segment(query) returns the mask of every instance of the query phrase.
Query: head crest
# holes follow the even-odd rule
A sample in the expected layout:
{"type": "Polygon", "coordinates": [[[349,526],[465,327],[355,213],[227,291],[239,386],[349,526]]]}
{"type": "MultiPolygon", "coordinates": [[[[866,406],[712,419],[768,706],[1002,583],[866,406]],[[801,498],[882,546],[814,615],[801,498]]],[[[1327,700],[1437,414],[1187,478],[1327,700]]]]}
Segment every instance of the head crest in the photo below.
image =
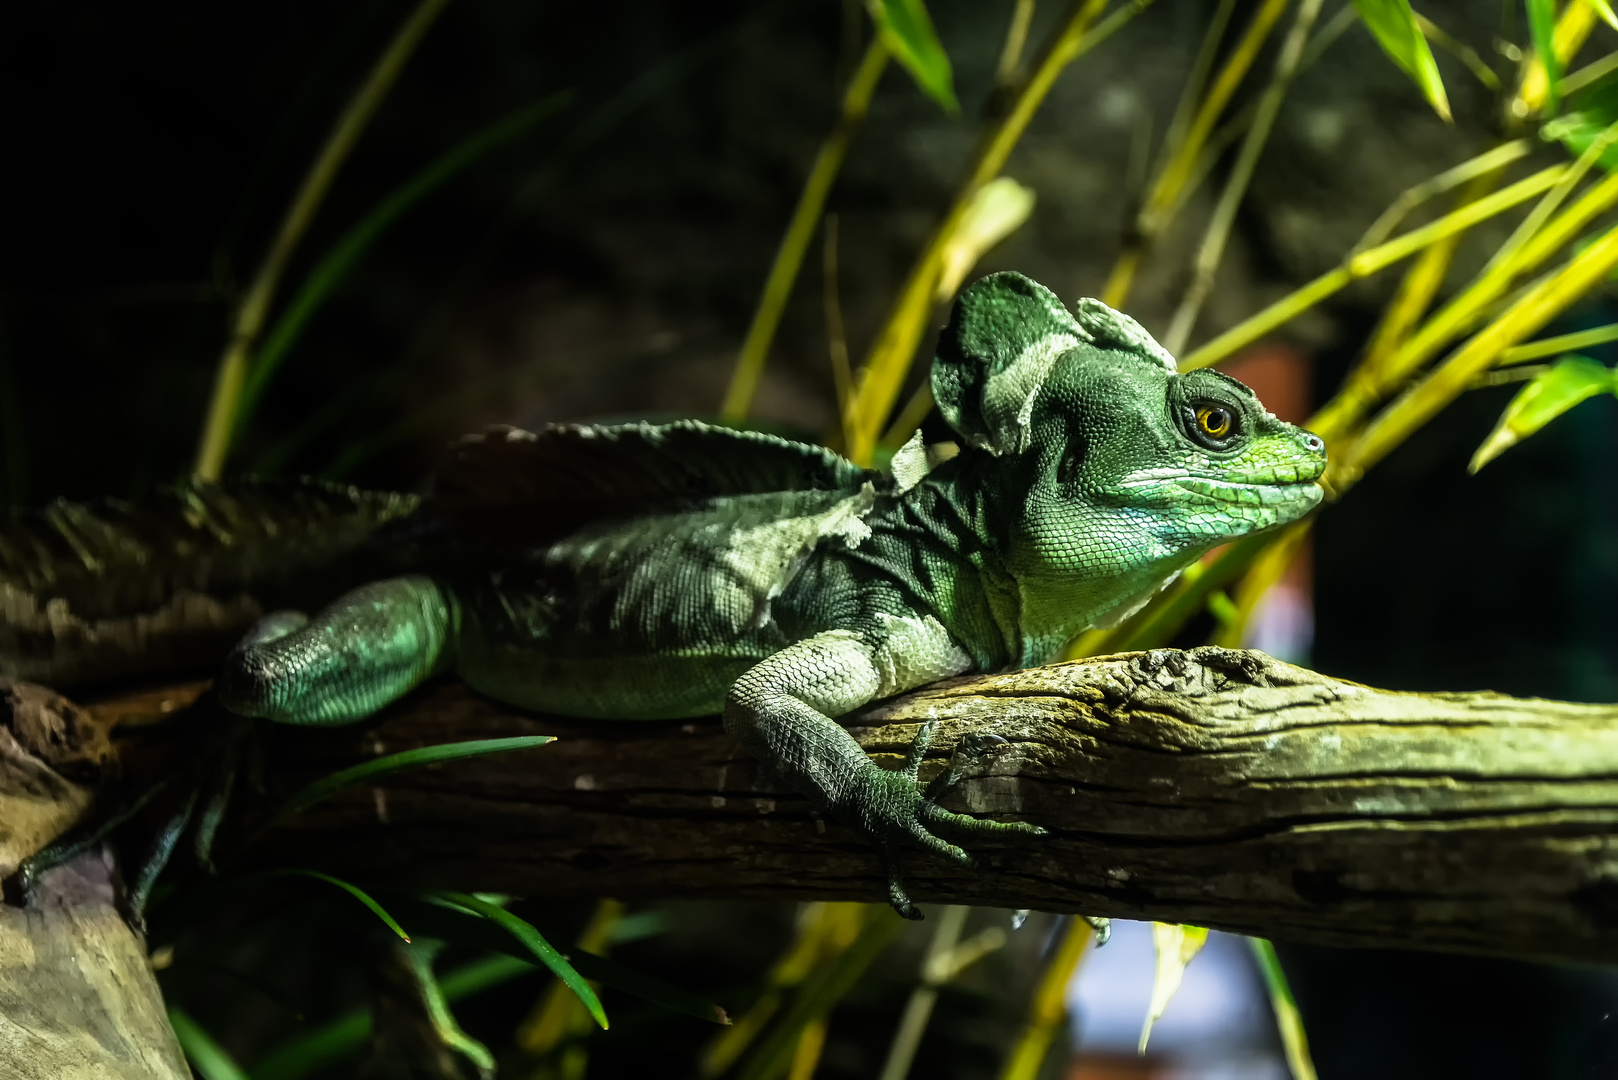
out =
{"type": "Polygon", "coordinates": [[[1086,344],[1136,353],[1148,362],[1174,370],[1174,361],[1135,320],[1093,299],[1081,300],[1075,318],[1054,293],[1018,272],[1000,272],[977,280],[960,293],[940,340],[931,378],[934,397],[946,421],[969,443],[999,455],[1028,449],[1034,399],[1059,359],[1086,344]]]}

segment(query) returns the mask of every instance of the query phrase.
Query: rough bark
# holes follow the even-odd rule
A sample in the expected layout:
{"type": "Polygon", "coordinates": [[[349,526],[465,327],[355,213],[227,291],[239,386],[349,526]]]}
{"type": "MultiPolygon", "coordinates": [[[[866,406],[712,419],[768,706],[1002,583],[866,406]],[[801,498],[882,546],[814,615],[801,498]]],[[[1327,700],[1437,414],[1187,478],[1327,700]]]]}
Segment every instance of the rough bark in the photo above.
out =
{"type": "MultiPolygon", "coordinates": [[[[907,852],[906,880],[918,901],[997,905],[1193,923],[1289,940],[1593,961],[1618,961],[1618,707],[1518,699],[1487,693],[1402,694],[1350,684],[1250,653],[1206,649],[1132,654],[936,685],[869,708],[847,721],[859,741],[884,764],[896,764],[924,720],[938,721],[923,777],[942,771],[952,754],[967,778],[943,801],[957,810],[1035,821],[1052,831],[1047,838],[970,845],[988,864],[977,873],[907,852]]],[[[846,826],[816,823],[803,800],[780,793],[724,735],[717,722],[588,724],[520,714],[446,682],[428,688],[368,727],[316,733],[277,730],[273,774],[286,787],[382,752],[459,739],[548,732],[562,737],[544,748],[403,772],[299,815],[251,856],[327,866],[354,878],[543,895],[883,898],[876,853],[846,826]]]]}
{"type": "Polygon", "coordinates": [[[116,908],[110,866],[97,851],[45,872],[24,907],[0,906],[0,1076],[21,1080],[188,1080],[192,1077],[171,1028],[142,943],[116,908]]]}

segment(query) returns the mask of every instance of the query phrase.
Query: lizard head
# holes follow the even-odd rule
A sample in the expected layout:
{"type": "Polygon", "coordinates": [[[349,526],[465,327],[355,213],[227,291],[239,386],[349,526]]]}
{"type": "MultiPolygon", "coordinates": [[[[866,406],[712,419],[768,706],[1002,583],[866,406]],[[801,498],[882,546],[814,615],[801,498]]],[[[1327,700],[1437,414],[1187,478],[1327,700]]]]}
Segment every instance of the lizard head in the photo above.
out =
{"type": "Polygon", "coordinates": [[[942,414],[961,437],[964,461],[992,506],[1007,565],[1029,602],[1037,590],[1080,629],[1120,619],[1191,561],[1222,542],[1292,522],[1319,504],[1326,457],[1321,439],[1268,413],[1247,386],[1211,368],[1180,375],[1171,356],[1131,318],[1087,298],[1071,314],[1053,293],[1018,273],[998,273],[975,282],[961,293],[940,343],[932,374],[933,392],[942,414]]]}

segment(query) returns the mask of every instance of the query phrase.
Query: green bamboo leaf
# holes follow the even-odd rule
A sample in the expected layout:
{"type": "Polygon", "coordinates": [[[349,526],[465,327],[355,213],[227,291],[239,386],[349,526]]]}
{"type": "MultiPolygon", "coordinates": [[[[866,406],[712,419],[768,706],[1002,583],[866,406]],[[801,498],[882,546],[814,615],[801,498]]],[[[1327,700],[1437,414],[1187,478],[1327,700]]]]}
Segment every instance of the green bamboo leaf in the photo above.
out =
{"type": "Polygon", "coordinates": [[[407,943],[411,941],[410,937],[387,911],[369,894],[355,885],[335,877],[312,869],[296,868],[289,868],[270,872],[270,876],[302,876],[325,882],[346,891],[368,908],[391,930],[407,943]]]}
{"type": "Polygon", "coordinates": [[[561,92],[519,110],[491,124],[449,150],[379,202],[316,262],[252,359],[233,423],[237,434],[244,429],[273,376],[315,314],[382,235],[399,218],[455,176],[493,150],[523,134],[539,122],[559,112],[571,100],[571,92],[561,92]]]}
{"type": "Polygon", "coordinates": [[[1440,117],[1447,122],[1452,119],[1446,93],[1432,53],[1408,0],[1353,0],[1354,6],[1364,24],[1388,56],[1413,79],[1440,117]]]}
{"type": "Polygon", "coordinates": [[[1525,0],[1525,4],[1529,29],[1534,51],[1546,71],[1548,94],[1548,113],[1553,114],[1557,112],[1559,104],[1559,83],[1562,75],[1560,63],[1556,54],[1553,41],[1556,18],[1556,0],[1525,0]]]}
{"type": "Polygon", "coordinates": [[[618,963],[591,953],[575,950],[567,958],[574,968],[587,979],[613,988],[674,1011],[710,1022],[728,1026],[732,1023],[725,1009],[702,996],[618,963]]]}
{"type": "Polygon", "coordinates": [[[272,815],[266,828],[347,788],[397,770],[467,757],[538,747],[555,740],[553,736],[523,736],[505,738],[467,741],[443,744],[390,754],[340,771],[314,782],[292,796],[272,815]]]}
{"type": "Polygon", "coordinates": [[[1138,1053],[1144,1055],[1152,1028],[1160,1018],[1182,982],[1185,969],[1206,944],[1209,933],[1208,928],[1162,923],[1152,923],[1157,960],[1152,996],[1138,1041],[1138,1053]]]}
{"type": "Polygon", "coordinates": [[[1585,0],[1603,21],[1614,29],[1618,29],[1618,16],[1614,12],[1609,0],[1585,0]]]}
{"type": "Polygon", "coordinates": [[[423,895],[429,901],[460,908],[494,922],[522,944],[562,981],[579,999],[602,1029],[608,1028],[608,1020],[594,991],[572,965],[529,923],[496,904],[475,895],[456,892],[436,892],[423,895]]]}
{"type": "Polygon", "coordinates": [[[954,92],[951,63],[940,42],[923,0],[866,0],[869,13],[890,52],[909,72],[919,88],[950,114],[958,113],[959,105],[954,92]]]}
{"type": "Polygon", "coordinates": [[[1469,472],[1474,473],[1503,452],[1539,430],[1555,418],[1588,398],[1607,392],[1618,394],[1618,372],[1588,357],[1570,353],[1523,387],[1506,407],[1493,431],[1477,450],[1469,465],[1469,472]]]}
{"type": "Polygon", "coordinates": [[[168,1008],[168,1016],[177,1039],[186,1057],[204,1080],[248,1080],[248,1075],[230,1056],[217,1041],[183,1010],[176,1006],[168,1008]]]}
{"type": "Polygon", "coordinates": [[[1300,1014],[1272,943],[1265,939],[1249,938],[1248,940],[1265,982],[1293,1080],[1317,1080],[1300,1014]]]}

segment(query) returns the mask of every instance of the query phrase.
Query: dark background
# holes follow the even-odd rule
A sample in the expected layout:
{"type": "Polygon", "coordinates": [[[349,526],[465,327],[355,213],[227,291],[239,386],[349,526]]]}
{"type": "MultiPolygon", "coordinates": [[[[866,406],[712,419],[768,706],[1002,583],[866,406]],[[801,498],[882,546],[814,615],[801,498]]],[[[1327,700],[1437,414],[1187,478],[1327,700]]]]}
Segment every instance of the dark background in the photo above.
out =
{"type": "MultiPolygon", "coordinates": [[[[457,0],[435,26],[346,166],[291,267],[281,297],[350,224],[434,158],[486,124],[562,90],[570,105],[451,182],[395,224],[301,338],[232,459],[233,471],[318,474],[371,486],[416,487],[448,437],[490,423],[713,414],[806,168],[831,121],[861,10],[834,0],[566,4],[457,0]]],[[[0,13],[0,351],[0,493],[9,504],[139,493],[188,471],[229,315],[333,117],[407,9],[397,0],[221,4],[12,4],[0,13]]],[[[1594,400],[1471,478],[1464,465],[1512,389],[1467,394],[1322,516],[1316,545],[1316,668],[1397,689],[1474,689],[1587,700],[1618,699],[1618,404],[1594,400]]],[[[1484,148],[1499,132],[1495,99],[1441,54],[1457,123],[1442,125],[1357,26],[1297,82],[1264,157],[1195,341],[1204,339],[1330,266],[1401,189],[1484,148]]],[[[1618,986],[1607,974],[1444,957],[1286,949],[1322,1077],[1595,1076],[1618,1072],[1610,1015],[1618,986]]],[[[1203,27],[1204,4],[1163,0],[1063,76],[1006,170],[1039,193],[1033,220],[978,268],[1024,270],[1070,299],[1099,291],[1203,27]]],[[[947,118],[895,68],[887,74],[830,202],[841,223],[842,291],[856,361],[956,184],[984,107],[1010,4],[933,0],[929,5],[954,64],[963,115],[947,118]]],[[[756,407],[760,422],[818,439],[834,415],[815,245],[788,311],[756,407]]],[[[1282,334],[1314,359],[1317,394],[1329,394],[1364,342],[1395,274],[1347,291],[1282,334]]],[[[1164,330],[1210,199],[1202,193],[1147,267],[1129,307],[1151,330],[1164,330]]],[[[1517,5],[1451,0],[1423,11],[1509,74],[1492,41],[1525,38],[1517,5]]],[[[1604,299],[1571,314],[1561,330],[1613,321],[1604,299]]],[[[1471,273],[1503,225],[1465,246],[1455,274],[1471,273]]],[[[779,941],[764,933],[738,964],[765,965],[779,941]]],[[[1030,40],[1037,43],[1061,5],[1041,4],[1030,40]]],[[[1600,27],[1585,60],[1613,45],[1600,27]]]]}

